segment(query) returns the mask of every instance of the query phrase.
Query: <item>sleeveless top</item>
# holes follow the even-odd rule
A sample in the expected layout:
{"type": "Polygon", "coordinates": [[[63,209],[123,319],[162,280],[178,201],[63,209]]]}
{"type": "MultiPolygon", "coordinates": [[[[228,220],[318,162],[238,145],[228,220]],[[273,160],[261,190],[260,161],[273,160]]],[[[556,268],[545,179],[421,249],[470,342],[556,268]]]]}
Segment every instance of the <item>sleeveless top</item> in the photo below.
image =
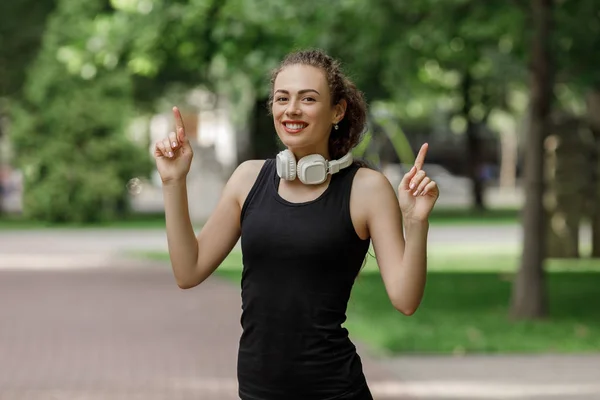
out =
{"type": "Polygon", "coordinates": [[[362,266],[371,240],[361,240],[356,233],[350,217],[350,196],[353,179],[360,166],[352,165],[331,176],[328,188],[316,200],[300,203],[289,203],[278,194],[279,179],[274,159],[267,159],[264,164],[243,206],[241,214],[241,244],[243,253],[241,336],[239,344],[237,370],[240,398],[244,400],[331,400],[336,399],[366,384],[361,361],[346,329],[341,326],[346,321],[346,308],[354,281],[362,266]]]}

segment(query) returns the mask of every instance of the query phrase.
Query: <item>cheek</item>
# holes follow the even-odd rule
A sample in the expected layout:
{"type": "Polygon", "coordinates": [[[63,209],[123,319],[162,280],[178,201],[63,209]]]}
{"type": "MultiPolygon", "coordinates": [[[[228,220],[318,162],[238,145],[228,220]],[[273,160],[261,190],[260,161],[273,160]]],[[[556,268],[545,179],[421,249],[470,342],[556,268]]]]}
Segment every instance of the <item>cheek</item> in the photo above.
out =
{"type": "Polygon", "coordinates": [[[271,112],[274,118],[276,119],[280,119],[280,118],[284,113],[284,108],[280,106],[274,105],[271,110],[271,112]]]}
{"type": "Polygon", "coordinates": [[[331,113],[327,110],[322,108],[320,109],[316,109],[316,108],[310,111],[311,118],[318,122],[319,126],[325,126],[330,124],[331,117],[331,113]]]}

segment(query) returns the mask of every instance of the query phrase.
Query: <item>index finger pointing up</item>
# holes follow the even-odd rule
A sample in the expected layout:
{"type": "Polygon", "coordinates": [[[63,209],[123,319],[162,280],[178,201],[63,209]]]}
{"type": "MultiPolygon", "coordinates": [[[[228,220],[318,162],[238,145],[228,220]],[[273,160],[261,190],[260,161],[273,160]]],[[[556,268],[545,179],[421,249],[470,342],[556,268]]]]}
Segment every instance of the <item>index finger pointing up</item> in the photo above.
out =
{"type": "Polygon", "coordinates": [[[424,164],[425,158],[428,148],[428,143],[424,143],[421,147],[414,164],[417,170],[421,170],[424,164]]]}
{"type": "Polygon", "coordinates": [[[182,117],[180,112],[177,106],[173,107],[173,111],[175,119],[177,136],[178,140],[182,142],[186,139],[186,136],[185,129],[182,117]]]}

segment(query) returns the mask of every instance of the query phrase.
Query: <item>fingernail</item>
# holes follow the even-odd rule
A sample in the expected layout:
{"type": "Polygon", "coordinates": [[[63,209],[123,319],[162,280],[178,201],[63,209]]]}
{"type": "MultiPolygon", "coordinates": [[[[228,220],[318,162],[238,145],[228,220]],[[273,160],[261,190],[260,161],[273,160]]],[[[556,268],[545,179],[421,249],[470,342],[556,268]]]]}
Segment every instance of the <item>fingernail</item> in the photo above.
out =
{"type": "Polygon", "coordinates": [[[414,183],[411,183],[409,187],[410,189],[414,189],[415,185],[414,183]]]}
{"type": "Polygon", "coordinates": [[[419,195],[418,194],[418,190],[417,190],[412,194],[415,196],[419,195]]]}
{"type": "Polygon", "coordinates": [[[176,142],[172,142],[172,147],[176,147],[177,145],[177,143],[176,142]]]}
{"type": "Polygon", "coordinates": [[[173,157],[173,152],[169,152],[169,157],[173,157]]]}

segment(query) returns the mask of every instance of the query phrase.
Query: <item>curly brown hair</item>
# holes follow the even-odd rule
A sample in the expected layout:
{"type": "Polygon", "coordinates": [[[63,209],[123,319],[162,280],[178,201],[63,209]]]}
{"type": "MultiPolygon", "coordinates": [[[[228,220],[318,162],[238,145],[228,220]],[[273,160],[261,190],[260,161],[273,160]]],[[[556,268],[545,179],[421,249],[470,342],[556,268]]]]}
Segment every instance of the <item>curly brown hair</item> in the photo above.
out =
{"type": "Polygon", "coordinates": [[[331,57],[321,50],[315,50],[306,50],[290,53],[283,60],[277,69],[272,72],[271,79],[271,87],[268,105],[271,112],[273,101],[273,89],[275,80],[278,75],[285,67],[293,65],[307,65],[319,68],[325,72],[331,96],[332,106],[336,105],[342,100],[348,102],[344,117],[338,124],[338,130],[332,128],[329,139],[329,151],[331,159],[339,159],[349,152],[360,143],[366,130],[367,118],[367,105],[362,92],[358,90],[354,83],[342,73],[340,62],[331,57]]]}

